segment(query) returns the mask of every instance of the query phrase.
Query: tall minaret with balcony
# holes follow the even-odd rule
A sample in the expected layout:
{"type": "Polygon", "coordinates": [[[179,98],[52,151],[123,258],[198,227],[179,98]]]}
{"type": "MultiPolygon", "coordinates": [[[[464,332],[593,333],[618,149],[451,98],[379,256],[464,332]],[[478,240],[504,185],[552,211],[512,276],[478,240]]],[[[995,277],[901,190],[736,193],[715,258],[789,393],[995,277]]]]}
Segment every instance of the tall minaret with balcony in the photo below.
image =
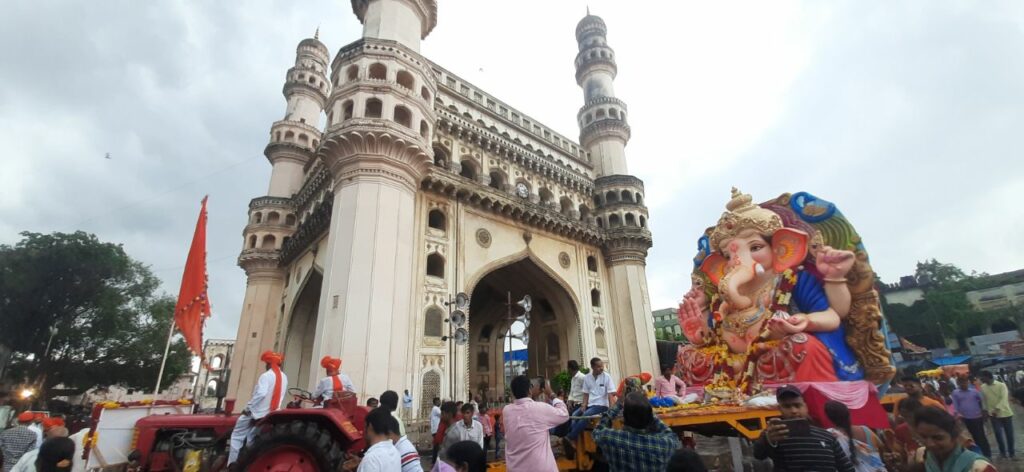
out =
{"type": "Polygon", "coordinates": [[[319,370],[318,359],[327,354],[344,358],[346,372],[364,392],[380,392],[398,385],[412,385],[415,368],[412,338],[414,334],[414,301],[417,258],[417,223],[427,216],[417,214],[416,196],[422,177],[431,164],[431,138],[436,121],[433,105],[438,87],[428,61],[419,54],[419,43],[436,24],[437,4],[435,0],[352,0],[353,11],[364,26],[363,38],[341,49],[332,63],[331,80],[334,87],[327,106],[328,125],[318,153],[331,174],[334,199],[324,265],[325,269],[310,371],[319,370]]]}
{"type": "Polygon", "coordinates": [[[248,389],[239,389],[239,385],[252,386],[264,370],[258,359],[261,352],[275,347],[275,335],[281,311],[279,307],[287,274],[278,264],[282,245],[295,232],[297,220],[291,198],[301,187],[305,167],[314,157],[323,135],[318,125],[331,88],[326,75],[329,57],[327,47],[315,36],[300,42],[297,48],[295,66],[288,70],[283,91],[287,104],[284,118],[272,124],[269,143],[264,152],[272,167],[270,183],[266,196],[253,199],[249,206],[249,223],[244,230],[244,246],[238,262],[247,274],[247,286],[231,366],[228,395],[244,405],[251,393],[248,389]]]}
{"type": "Polygon", "coordinates": [[[615,351],[619,364],[615,366],[616,371],[626,373],[657,371],[655,339],[645,269],[647,252],[652,244],[651,234],[647,227],[648,213],[644,203],[643,181],[627,173],[625,147],[630,137],[626,104],[615,97],[613,84],[617,73],[614,51],[607,44],[607,27],[602,19],[589,13],[577,25],[576,34],[579,50],[575,60],[576,79],[584,94],[584,106],[579,110],[580,143],[589,154],[595,173],[594,199],[597,206],[595,216],[604,233],[604,254],[608,273],[605,279],[610,286],[611,308],[606,314],[613,327],[615,351]]]}

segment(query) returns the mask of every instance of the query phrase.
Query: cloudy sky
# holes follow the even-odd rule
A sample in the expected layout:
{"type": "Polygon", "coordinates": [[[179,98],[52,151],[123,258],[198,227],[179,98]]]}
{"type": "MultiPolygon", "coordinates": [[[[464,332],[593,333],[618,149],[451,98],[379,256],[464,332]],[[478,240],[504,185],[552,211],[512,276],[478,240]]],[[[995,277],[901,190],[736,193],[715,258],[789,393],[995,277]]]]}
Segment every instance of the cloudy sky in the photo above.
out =
{"type": "MultiPolygon", "coordinates": [[[[1024,192],[1024,2],[623,2],[591,0],[590,9],[605,19],[620,68],[615,90],[629,105],[633,137],[627,149],[630,171],[645,181],[655,243],[647,263],[653,306],[671,306],[686,291],[694,239],[719,216],[734,184],[760,200],[802,189],[836,202],[864,237],[875,268],[886,282],[912,272],[917,261],[933,257],[972,270],[995,273],[1024,267],[1024,214],[1019,205],[1024,192]]],[[[130,254],[151,266],[170,293],[176,292],[201,196],[210,194],[209,265],[214,313],[208,335],[233,338],[246,282],[236,263],[249,199],[265,194],[271,168],[262,154],[271,122],[283,118],[282,79],[294,60],[294,46],[320,26],[322,40],[334,52],[362,33],[348,3],[342,0],[233,2],[103,0],[96,2],[9,0],[0,19],[0,140],[7,146],[0,175],[0,243],[16,243],[19,231],[90,231],[107,241],[123,243],[130,254]]],[[[574,27],[585,11],[585,1],[440,1],[438,25],[422,46],[426,56],[569,137],[579,135],[574,118],[583,98],[573,79],[574,27]]]]}

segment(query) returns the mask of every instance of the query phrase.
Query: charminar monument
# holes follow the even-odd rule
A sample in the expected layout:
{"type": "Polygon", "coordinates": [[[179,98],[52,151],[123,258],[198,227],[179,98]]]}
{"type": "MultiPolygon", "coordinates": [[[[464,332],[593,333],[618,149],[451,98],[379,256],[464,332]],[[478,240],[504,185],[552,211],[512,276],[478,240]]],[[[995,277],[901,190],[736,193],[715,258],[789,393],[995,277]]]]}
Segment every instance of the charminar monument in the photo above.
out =
{"type": "Polygon", "coordinates": [[[504,357],[510,300],[515,316],[523,312],[513,303],[528,294],[532,297],[526,366],[531,375],[553,376],[570,360],[602,357],[617,378],[658,368],[644,260],[652,244],[643,181],[629,174],[625,150],[630,134],[627,105],[615,96],[616,60],[603,19],[588,14],[576,26],[575,80],[583,91],[578,142],[554,131],[419,54],[420,44],[437,24],[436,0],[351,0],[354,13],[363,24],[363,36],[332,54],[316,37],[302,40],[282,90],[287,102],[284,118],[272,124],[265,154],[273,168],[266,196],[251,200],[239,264],[247,273],[247,286],[233,355],[228,396],[243,405],[263,368],[259,353],[270,348],[285,353],[284,369],[293,385],[310,390],[323,372],[318,363],[324,354],[340,357],[362,400],[388,389],[412,392],[419,415],[434,396],[464,399],[471,392],[492,398],[505,392],[504,357]],[[466,293],[467,342],[458,346],[450,339],[449,302],[460,292],[466,293]]]}

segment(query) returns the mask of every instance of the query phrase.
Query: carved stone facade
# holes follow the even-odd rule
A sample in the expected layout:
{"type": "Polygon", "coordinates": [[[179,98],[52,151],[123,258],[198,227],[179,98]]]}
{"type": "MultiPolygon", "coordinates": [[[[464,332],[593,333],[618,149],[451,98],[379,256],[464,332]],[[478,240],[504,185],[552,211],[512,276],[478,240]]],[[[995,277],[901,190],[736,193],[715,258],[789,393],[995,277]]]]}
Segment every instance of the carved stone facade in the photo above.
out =
{"type": "Polygon", "coordinates": [[[286,74],[287,116],[273,125],[266,153],[274,168],[269,196],[253,199],[240,262],[249,277],[232,369],[229,396],[244,402],[262,368],[257,359],[264,348],[283,351],[291,385],[309,389],[322,374],[317,361],[324,355],[340,356],[362,399],[388,390],[411,390],[422,413],[434,395],[464,399],[470,393],[495,398],[505,392],[504,353],[508,348],[510,304],[528,293],[534,299],[525,364],[531,373],[549,376],[564,368],[566,361],[602,357],[617,377],[658,369],[644,261],[652,243],[642,181],[627,173],[624,149],[630,135],[626,104],[614,96],[615,54],[607,45],[605,24],[599,17],[587,16],[578,25],[577,83],[584,89],[584,105],[578,112],[581,145],[561,135],[420,55],[419,43],[436,24],[436,1],[358,0],[352,6],[364,26],[363,38],[341,48],[327,70],[327,48],[314,38],[300,42],[295,67],[286,74]],[[467,345],[455,346],[450,340],[449,303],[457,292],[469,293],[467,345]],[[327,117],[324,130],[315,129],[322,112],[327,117]]]}

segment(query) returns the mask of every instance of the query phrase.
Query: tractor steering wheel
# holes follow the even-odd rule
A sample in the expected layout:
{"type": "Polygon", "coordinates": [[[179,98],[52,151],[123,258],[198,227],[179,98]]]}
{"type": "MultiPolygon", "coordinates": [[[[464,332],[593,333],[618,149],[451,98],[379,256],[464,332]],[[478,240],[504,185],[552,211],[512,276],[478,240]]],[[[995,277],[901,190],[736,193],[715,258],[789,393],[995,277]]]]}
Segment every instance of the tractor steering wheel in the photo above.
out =
{"type": "Polygon", "coordinates": [[[312,393],[306,390],[296,387],[292,387],[288,389],[288,394],[294,397],[293,402],[301,404],[305,402],[316,403],[312,393]]]}

